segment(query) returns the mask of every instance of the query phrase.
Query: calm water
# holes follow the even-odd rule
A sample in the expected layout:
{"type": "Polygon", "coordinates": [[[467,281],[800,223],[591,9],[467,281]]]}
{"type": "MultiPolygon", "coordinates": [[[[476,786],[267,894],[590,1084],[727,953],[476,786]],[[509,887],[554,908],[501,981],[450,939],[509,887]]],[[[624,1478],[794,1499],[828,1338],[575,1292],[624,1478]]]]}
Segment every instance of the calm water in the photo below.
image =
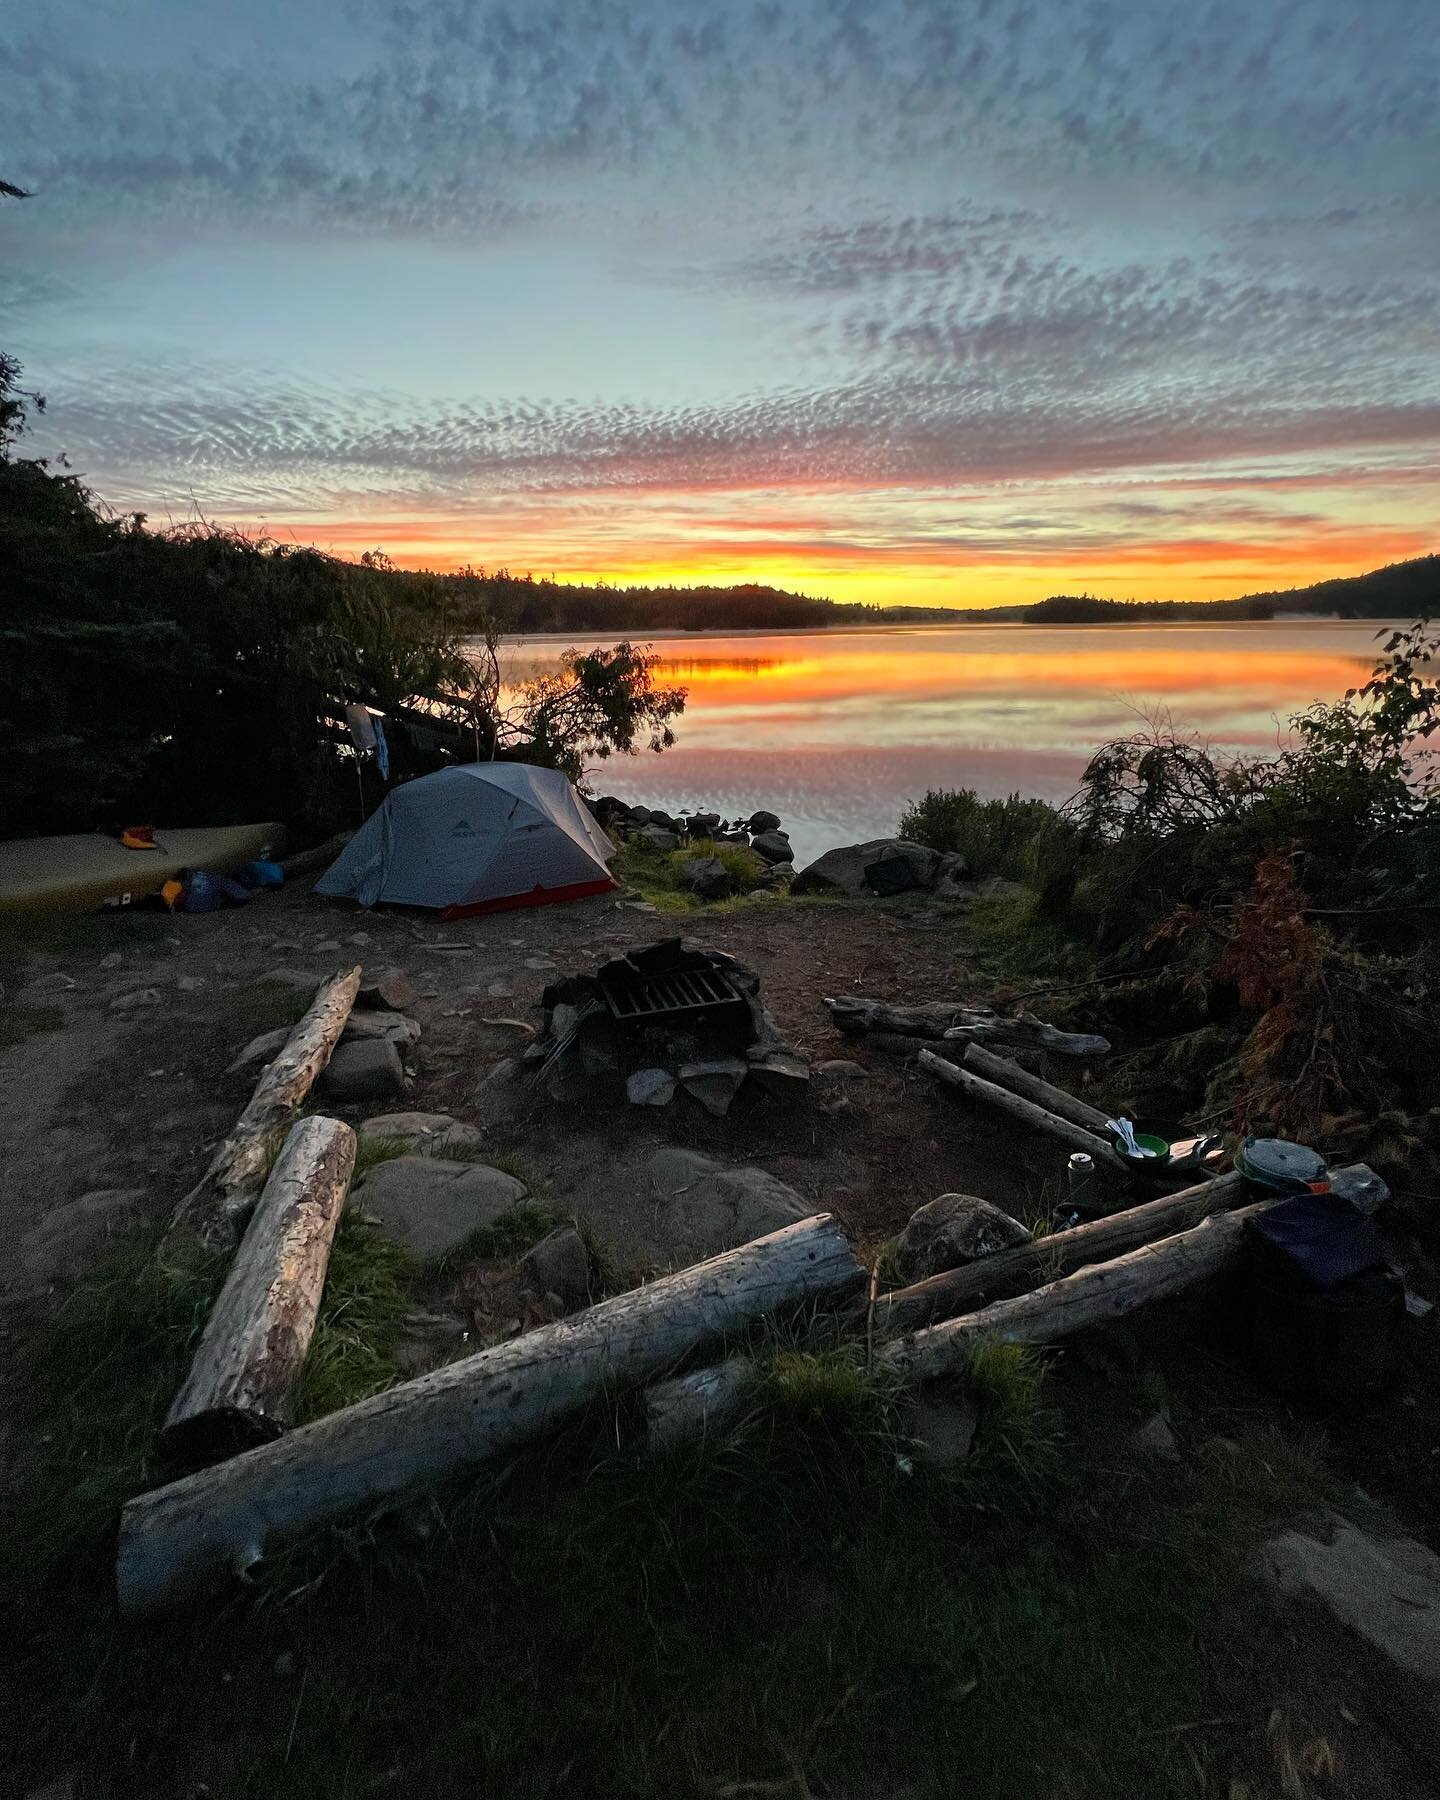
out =
{"type": "MultiPolygon", "coordinates": [[[[966,786],[993,797],[1014,791],[1059,800],[1069,796],[1094,746],[1138,727],[1140,714],[1162,709],[1221,748],[1273,749],[1287,716],[1318,698],[1335,699],[1368,671],[1378,650],[1376,621],[1067,628],[1016,625],[656,638],[652,646],[664,656],[658,679],[689,690],[674,750],[610,760],[592,773],[594,789],[665,808],[708,807],[733,815],[764,807],[783,815],[802,863],[829,846],[891,833],[907,801],[934,786],[966,786]]],[[[553,665],[562,641],[535,638],[511,645],[507,671],[514,680],[553,665]]]]}

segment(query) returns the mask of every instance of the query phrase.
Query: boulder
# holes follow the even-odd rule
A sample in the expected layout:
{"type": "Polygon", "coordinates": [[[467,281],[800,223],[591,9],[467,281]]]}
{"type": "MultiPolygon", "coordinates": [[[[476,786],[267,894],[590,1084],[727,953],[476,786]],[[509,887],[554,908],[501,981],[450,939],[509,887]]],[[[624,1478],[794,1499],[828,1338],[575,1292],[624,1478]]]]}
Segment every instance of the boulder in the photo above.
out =
{"type": "Polygon", "coordinates": [[[677,832],[667,827],[663,827],[657,824],[646,824],[636,835],[638,840],[658,852],[668,852],[679,848],[681,840],[677,832]]]}
{"type": "Polygon", "coordinates": [[[723,1056],[684,1064],[678,1070],[679,1084],[703,1105],[713,1116],[722,1117],[727,1114],[735,1096],[746,1077],[749,1065],[739,1056],[723,1056]]]}
{"type": "Polygon", "coordinates": [[[1179,1463],[1180,1453],[1174,1433],[1163,1413],[1157,1411],[1144,1421],[1132,1436],[1132,1443],[1142,1456],[1156,1462],[1179,1463]]]}
{"type": "Polygon", "coordinates": [[[1440,1683],[1440,1557],[1413,1539],[1376,1539],[1346,1521],[1337,1521],[1330,1544],[1293,1529],[1267,1542],[1261,1556],[1268,1576],[1287,1594],[1307,1594],[1320,1601],[1339,1620],[1400,1667],[1430,1683],[1440,1683]]]}
{"type": "Polygon", "coordinates": [[[673,1263],[678,1266],[697,1262],[811,1216],[816,1209],[778,1179],[757,1167],[730,1167],[694,1151],[664,1147],[649,1160],[649,1176],[657,1207],[659,1224],[673,1263]]]}
{"type": "Polygon", "coordinates": [[[787,835],[780,831],[771,829],[752,836],[750,846],[767,864],[793,863],[793,850],[787,835]]]}
{"type": "Polygon", "coordinates": [[[820,1063],[814,1069],[814,1076],[827,1084],[839,1084],[847,1082],[868,1079],[869,1071],[862,1065],[854,1061],[845,1059],[831,1059],[820,1063]]]}
{"type": "Polygon", "coordinates": [[[837,893],[852,897],[864,897],[874,892],[867,880],[867,870],[873,865],[900,859],[910,864],[915,886],[928,889],[933,884],[941,861],[940,854],[925,846],[901,839],[888,839],[832,849],[802,870],[794,882],[795,893],[837,893]]]}
{"type": "Polygon", "coordinates": [[[595,1281],[589,1253],[578,1230],[573,1227],[566,1227],[551,1234],[532,1247],[521,1259],[519,1267],[522,1274],[541,1296],[552,1296],[567,1310],[588,1305],[594,1296],[595,1281]]]}
{"type": "Polygon", "coordinates": [[[980,1259],[1001,1250],[1031,1243],[1031,1234],[1025,1226],[983,1198],[963,1194],[945,1194],[918,1209],[896,1242],[894,1259],[898,1276],[907,1284],[980,1259]]]}
{"type": "Polygon", "coordinates": [[[525,1184],[497,1169],[475,1162],[458,1162],[423,1155],[401,1157],[378,1165],[366,1175],[354,1198],[383,1231],[421,1261],[435,1260],[458,1248],[478,1228],[493,1225],[528,1196],[525,1184]]]}
{"type": "Polygon", "coordinates": [[[747,822],[749,831],[753,834],[762,834],[779,830],[782,822],[779,816],[765,810],[757,810],[751,814],[747,822]]]}
{"type": "Polygon", "coordinates": [[[914,1460],[931,1469],[942,1470],[957,1467],[968,1457],[978,1424],[976,1407],[964,1394],[930,1386],[902,1403],[900,1417],[905,1435],[912,1440],[914,1460]]]}
{"type": "Polygon", "coordinates": [[[407,1111],[378,1115],[366,1120],[357,1128],[360,1143],[404,1142],[411,1154],[452,1157],[458,1152],[480,1151],[484,1144],[484,1134],[478,1127],[459,1121],[444,1113],[407,1111]]]}
{"type": "Polygon", "coordinates": [[[161,1004],[162,996],[158,987],[150,987],[129,991],[116,996],[111,1002],[111,1010],[128,1011],[161,1004]]]}
{"type": "MultiPolygon", "coordinates": [[[[422,1033],[418,1022],[402,1014],[374,1011],[350,1015],[342,1034],[341,1042],[386,1041],[394,1044],[405,1062],[409,1061],[422,1033]]],[[[247,1067],[272,1060],[290,1038],[292,1027],[278,1027],[253,1038],[238,1054],[227,1069],[226,1073],[235,1073],[247,1067]]]]}
{"type": "Polygon", "coordinates": [[[355,1005],[357,1009],[403,1012],[413,1005],[418,996],[415,985],[404,972],[393,966],[365,975],[356,997],[355,1005]]]}
{"type": "Polygon", "coordinates": [[[721,814],[713,812],[699,812],[690,816],[686,823],[691,836],[709,836],[721,826],[721,814]]]}
{"type": "Polygon", "coordinates": [[[947,899],[963,898],[970,883],[969,864],[960,853],[946,853],[941,856],[932,890],[937,897],[947,899]]]}
{"type": "Polygon", "coordinates": [[[679,876],[681,886],[705,899],[719,899],[729,895],[732,885],[730,873],[719,858],[691,854],[680,863],[679,876]]]}
{"type": "Polygon", "coordinates": [[[105,1189],[88,1192],[75,1200],[47,1212],[15,1241],[13,1256],[7,1256],[1,1266],[6,1287],[42,1289],[52,1283],[78,1280],[105,1254],[111,1243],[135,1221],[147,1196],[141,1189],[105,1189]]]}
{"type": "Polygon", "coordinates": [[[634,805],[628,810],[627,822],[634,826],[640,827],[648,824],[652,816],[650,809],[642,805],[634,805]]]}
{"type": "Polygon", "coordinates": [[[683,829],[681,822],[672,815],[660,809],[650,809],[648,820],[649,825],[674,833],[679,834],[683,829]]]}
{"type": "Polygon", "coordinates": [[[964,880],[947,879],[943,886],[937,881],[935,892],[951,902],[967,906],[976,906],[1023,896],[1028,892],[1024,884],[996,876],[964,880]]]}
{"type": "Polygon", "coordinates": [[[742,830],[717,832],[712,840],[717,843],[737,847],[748,847],[750,839],[747,833],[742,830]]]}
{"type": "Polygon", "coordinates": [[[675,1094],[676,1079],[669,1071],[661,1068],[645,1068],[634,1072],[628,1078],[626,1086],[627,1097],[632,1104],[646,1106],[663,1106],[669,1103],[675,1094]]]}
{"type": "Polygon", "coordinates": [[[776,1097],[797,1097],[809,1090],[810,1068],[807,1060],[797,1052],[786,1049],[757,1048],[748,1051],[749,1078],[764,1091],[776,1097]]]}
{"type": "Polygon", "coordinates": [[[375,1039],[347,1042],[342,1038],[315,1086],[316,1097],[327,1104],[348,1105],[396,1099],[405,1095],[405,1078],[400,1053],[395,1044],[384,1039],[375,1039]]]}

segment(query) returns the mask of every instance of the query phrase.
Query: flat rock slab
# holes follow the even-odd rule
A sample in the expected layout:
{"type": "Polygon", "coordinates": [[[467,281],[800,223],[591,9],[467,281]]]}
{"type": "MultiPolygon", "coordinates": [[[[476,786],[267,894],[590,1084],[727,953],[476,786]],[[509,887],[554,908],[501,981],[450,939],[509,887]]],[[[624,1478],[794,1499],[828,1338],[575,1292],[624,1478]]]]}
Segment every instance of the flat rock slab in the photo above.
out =
{"type": "Polygon", "coordinates": [[[415,985],[403,971],[393,966],[378,970],[372,975],[367,973],[357,994],[355,1004],[358,1009],[402,1012],[412,1005],[419,996],[415,985]]]}
{"type": "Polygon", "coordinates": [[[374,1116],[358,1126],[359,1142],[400,1142],[406,1144],[413,1154],[454,1158],[457,1153],[477,1151],[484,1147],[484,1135],[481,1128],[456,1120],[448,1114],[408,1111],[374,1116]]]}
{"type": "Polygon", "coordinates": [[[382,1038],[347,1042],[342,1038],[316,1084],[316,1097],[326,1103],[344,1105],[397,1099],[405,1095],[404,1070],[399,1050],[394,1043],[382,1038]]]}
{"type": "Polygon", "coordinates": [[[722,1117],[727,1114],[735,1096],[749,1072],[749,1065],[742,1057],[726,1056],[681,1065],[677,1077],[685,1091],[701,1102],[712,1115],[722,1117]]]}
{"type": "Polygon", "coordinates": [[[48,1212],[17,1240],[14,1257],[3,1259],[4,1284],[15,1289],[41,1289],[54,1282],[78,1280],[105,1254],[111,1243],[135,1221],[147,1195],[140,1189],[107,1189],[93,1191],[48,1212]]]}
{"type": "Polygon", "coordinates": [[[648,1173],[657,1208],[657,1229],[675,1267],[689,1265],[811,1216],[816,1209],[784,1183],[758,1167],[730,1167],[696,1152],[664,1147],[649,1160],[648,1173]]]}
{"type": "Polygon", "coordinates": [[[524,1183],[488,1165],[417,1155],[401,1157],[378,1165],[368,1173],[355,1194],[360,1206],[393,1239],[422,1262],[437,1259],[458,1248],[474,1230],[494,1224],[528,1196],[524,1183]]]}
{"type": "Polygon", "coordinates": [[[917,1209],[895,1244],[894,1263],[901,1280],[910,1283],[964,1265],[997,1252],[1032,1242],[1030,1231],[1022,1224],[983,1198],[961,1194],[945,1194],[917,1209]]]}
{"type": "Polygon", "coordinates": [[[661,1068],[645,1068],[634,1072],[628,1077],[626,1085],[627,1097],[632,1104],[643,1106],[665,1106],[672,1100],[676,1090],[676,1079],[669,1071],[661,1068]]]}
{"type": "Polygon", "coordinates": [[[1432,1683],[1440,1683],[1440,1557],[1413,1539],[1377,1540],[1347,1522],[1337,1522],[1333,1542],[1327,1544],[1294,1530],[1267,1542],[1262,1553],[1267,1573],[1286,1594],[1311,1594],[1367,1642],[1404,1669],[1432,1683]]]}

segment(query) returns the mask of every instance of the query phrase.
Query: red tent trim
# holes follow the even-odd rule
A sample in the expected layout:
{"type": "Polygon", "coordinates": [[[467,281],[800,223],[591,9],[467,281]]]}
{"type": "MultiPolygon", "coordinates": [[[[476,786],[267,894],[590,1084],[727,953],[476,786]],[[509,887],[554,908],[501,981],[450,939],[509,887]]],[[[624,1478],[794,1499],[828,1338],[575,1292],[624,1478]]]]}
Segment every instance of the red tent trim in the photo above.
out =
{"type": "Polygon", "coordinates": [[[501,897],[466,905],[445,907],[438,914],[442,922],[510,910],[533,908],[556,903],[563,903],[617,890],[619,883],[607,875],[601,878],[552,888],[538,886],[526,893],[501,897]]]}

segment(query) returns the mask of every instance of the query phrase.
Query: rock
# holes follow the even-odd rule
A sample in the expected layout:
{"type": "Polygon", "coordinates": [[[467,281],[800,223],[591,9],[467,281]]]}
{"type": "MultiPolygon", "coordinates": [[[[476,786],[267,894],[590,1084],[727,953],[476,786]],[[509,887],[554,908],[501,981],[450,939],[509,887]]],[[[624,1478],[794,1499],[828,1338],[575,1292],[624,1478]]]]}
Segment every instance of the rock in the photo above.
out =
{"type": "Polygon", "coordinates": [[[486,990],[487,995],[492,998],[510,999],[514,997],[514,987],[512,982],[504,978],[496,978],[488,983],[486,990]]]}
{"type": "MultiPolygon", "coordinates": [[[[943,897],[952,902],[970,906],[977,906],[1024,896],[1028,891],[1024,884],[996,876],[968,880],[950,880],[946,882],[943,897]]],[[[936,893],[940,893],[940,885],[937,881],[936,893]]]]}
{"type": "Polygon", "coordinates": [[[656,827],[675,834],[681,833],[683,829],[681,822],[669,813],[659,809],[651,809],[648,818],[648,824],[652,827],[656,827]]]}
{"type": "Polygon", "coordinates": [[[195,992],[205,986],[205,978],[181,974],[176,980],[177,991],[186,992],[195,992]]]}
{"type": "Polygon", "coordinates": [[[357,994],[355,1005],[358,1009],[403,1012],[413,1005],[418,996],[415,985],[403,971],[394,967],[388,967],[365,977],[357,994]]]}
{"type": "Polygon", "coordinates": [[[407,1111],[374,1116],[358,1126],[359,1142],[403,1142],[412,1154],[453,1157],[459,1152],[476,1151],[484,1147],[484,1134],[479,1127],[456,1120],[448,1114],[407,1111]]]}
{"type": "Polygon", "coordinates": [[[747,822],[748,830],[753,834],[762,834],[779,831],[782,823],[780,817],[768,811],[758,810],[751,814],[747,822]]]}
{"type": "Polygon", "coordinates": [[[1142,1455],[1159,1462],[1178,1463],[1180,1459],[1178,1444],[1170,1425],[1162,1413],[1157,1411],[1144,1422],[1132,1436],[1132,1444],[1142,1455]]]}
{"type": "Polygon", "coordinates": [[[973,1404],[962,1394],[930,1386],[902,1403],[901,1422],[906,1436],[914,1441],[914,1460],[929,1468],[940,1470],[957,1467],[968,1457],[978,1424],[978,1414],[973,1404]]]}
{"type": "Polygon", "coordinates": [[[274,985],[313,993],[320,984],[320,977],[311,972],[289,968],[277,967],[266,971],[256,978],[255,986],[274,985]]]}
{"type": "Polygon", "coordinates": [[[377,1165],[366,1176],[356,1193],[362,1209],[389,1235],[420,1260],[433,1260],[455,1250],[478,1228],[492,1225],[527,1197],[526,1185],[497,1169],[475,1162],[458,1162],[430,1156],[406,1156],[377,1165]]]}
{"type": "Polygon", "coordinates": [[[314,954],[326,954],[339,953],[342,948],[340,940],[332,938],[328,938],[315,943],[312,947],[314,954]]]}
{"type": "Polygon", "coordinates": [[[793,863],[793,851],[788,836],[777,830],[768,830],[752,836],[750,848],[768,864],[793,863]]]}
{"type": "Polygon", "coordinates": [[[641,805],[636,805],[629,808],[628,813],[628,822],[638,827],[642,827],[649,823],[652,815],[648,807],[641,805]]]}
{"type": "Polygon", "coordinates": [[[1333,1540],[1328,1544],[1297,1531],[1287,1531],[1264,1545],[1262,1560],[1269,1577],[1287,1594],[1310,1594],[1325,1605],[1334,1616],[1402,1668],[1432,1683],[1440,1683],[1440,1557],[1413,1539],[1375,1539],[1347,1521],[1336,1521],[1333,1540]]]}
{"type": "Polygon", "coordinates": [[[785,861],[768,866],[760,880],[760,885],[768,889],[778,888],[793,880],[795,873],[795,864],[791,861],[785,861]]]}
{"type": "Polygon", "coordinates": [[[648,1170],[668,1249],[676,1266],[702,1260],[810,1216],[815,1209],[779,1179],[756,1167],[730,1167],[696,1152],[664,1147],[650,1159],[648,1170]]]}
{"type": "Polygon", "coordinates": [[[896,1243],[894,1261],[901,1280],[907,1284],[974,1261],[998,1251],[1031,1242],[1031,1234],[1025,1226],[986,1200],[966,1194],[945,1194],[916,1210],[896,1243]]]}
{"type": "Polygon", "coordinates": [[[109,1242],[123,1233],[137,1217],[147,1194],[141,1189],[102,1189],[87,1193],[73,1201],[49,1211],[19,1237],[14,1246],[14,1255],[0,1261],[7,1285],[23,1289],[27,1282],[40,1289],[54,1282],[79,1279],[104,1253],[109,1242]]]}
{"type": "Polygon", "coordinates": [[[163,1001],[159,988],[153,986],[127,992],[115,997],[111,1002],[111,1010],[126,1011],[157,1005],[163,1001]]]}
{"type": "Polygon", "coordinates": [[[730,873],[720,858],[693,855],[685,857],[680,865],[679,878],[683,887],[705,899],[719,899],[729,895],[732,886],[730,873]]]}
{"type": "Polygon", "coordinates": [[[713,812],[700,812],[692,815],[685,821],[689,835],[709,837],[721,826],[721,814],[713,812]]]}
{"type": "Polygon", "coordinates": [[[821,1079],[828,1084],[835,1084],[865,1079],[869,1078],[869,1071],[857,1062],[845,1059],[832,1059],[816,1064],[813,1073],[817,1079],[821,1079]]]}
{"type": "Polygon", "coordinates": [[[723,831],[715,834],[713,839],[716,843],[740,847],[749,847],[749,835],[743,830],[723,831]]]}
{"type": "Polygon", "coordinates": [[[796,1097],[808,1091],[810,1080],[810,1068],[805,1058],[796,1052],[772,1049],[754,1049],[747,1053],[749,1077],[764,1091],[776,1097],[796,1097]]]}
{"type": "Polygon", "coordinates": [[[120,967],[124,961],[121,953],[117,951],[109,953],[102,958],[98,966],[103,971],[108,971],[120,967]]]}
{"type": "Polygon", "coordinates": [[[636,835],[639,840],[658,852],[670,852],[680,847],[680,837],[674,830],[654,824],[647,824],[636,835]]]}
{"type": "Polygon", "coordinates": [[[553,1296],[567,1310],[589,1304],[593,1296],[594,1278],[589,1253],[578,1231],[573,1227],[566,1227],[551,1234],[532,1247],[521,1259],[519,1267],[522,1274],[542,1296],[553,1296]]]}
{"type": "Polygon", "coordinates": [[[969,864],[960,853],[946,853],[941,856],[932,890],[937,897],[948,899],[963,898],[969,885],[969,864]]]}
{"type": "Polygon", "coordinates": [[[601,1034],[593,1032],[582,1033],[577,1042],[581,1069],[591,1081],[604,1081],[618,1079],[620,1071],[619,1055],[613,1038],[608,1034],[601,1034]]]}
{"type": "MultiPolygon", "coordinates": [[[[404,1061],[409,1062],[422,1033],[418,1022],[403,1015],[380,1012],[351,1014],[339,1042],[384,1041],[393,1043],[404,1061]]],[[[258,1035],[243,1048],[228,1067],[226,1073],[235,1073],[251,1065],[271,1061],[291,1036],[291,1027],[285,1026],[258,1035]]]]}
{"type": "Polygon", "coordinates": [[[636,1071],[629,1076],[626,1085],[627,1097],[632,1104],[646,1106],[664,1106],[672,1100],[676,1087],[675,1077],[667,1070],[659,1068],[647,1068],[636,1071]]]}
{"type": "Polygon", "coordinates": [[[530,970],[542,972],[552,971],[559,966],[552,958],[541,956],[525,958],[525,967],[530,970]]]}
{"type": "Polygon", "coordinates": [[[749,1070],[745,1060],[736,1056],[724,1056],[683,1064],[678,1071],[679,1084],[703,1105],[713,1116],[724,1117],[749,1070]]]}
{"type": "Polygon", "coordinates": [[[901,839],[888,839],[832,849],[801,871],[794,884],[795,893],[839,893],[852,897],[865,897],[873,892],[866,879],[866,872],[873,865],[899,858],[909,862],[916,886],[928,889],[934,882],[941,859],[939,854],[925,846],[901,839]]]}
{"type": "Polygon", "coordinates": [[[469,1332],[464,1323],[453,1315],[418,1311],[407,1314],[402,1324],[401,1333],[391,1352],[392,1359],[404,1376],[412,1377],[443,1365],[468,1348],[469,1332]]]}
{"type": "Polygon", "coordinates": [[[343,1037],[315,1086],[316,1096],[327,1104],[347,1105],[403,1097],[406,1091],[403,1065],[397,1045],[384,1039],[375,1039],[346,1042],[343,1037]]]}

